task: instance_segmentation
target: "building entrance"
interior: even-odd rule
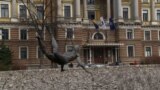
[[[88,47],[84,49],[84,59],[87,64],[112,64],[118,61],[119,59],[119,53],[118,55],[119,49],[116,47]]]
[[[94,63],[97,64],[104,64],[105,60],[104,62],[104,52],[103,48],[97,47],[95,48],[93,48],[93,52],[94,56],[93,54],[94,58]]]

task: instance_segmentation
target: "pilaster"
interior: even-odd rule
[[[138,0],[132,0],[133,2],[133,18],[135,23],[140,23],[139,13],[138,9],[139,11],[139,6],[138,8],[139,5]]]
[[[17,4],[16,0],[12,0],[11,5],[12,8],[10,9],[12,10],[11,13],[11,22],[18,22],[17,14],[16,11],[16,7],[14,6],[18,6],[15,4]]]
[[[75,13],[76,21],[81,21],[80,10],[80,0],[75,0]]]

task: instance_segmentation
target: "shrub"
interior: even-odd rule
[[[142,60],[141,63],[142,64],[160,64],[160,56],[150,56],[152,57],[147,57]]]
[[[11,58],[12,54],[9,48],[4,45],[1,45],[0,48],[0,71],[4,71],[12,69],[11,68]]]

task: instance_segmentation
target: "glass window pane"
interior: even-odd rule
[[[128,57],[133,57],[134,55],[134,53],[133,46],[128,46]]]
[[[67,28],[67,37],[68,39],[72,39],[73,37],[73,29],[71,28]]]
[[[145,50],[145,56],[147,56],[147,57],[152,55],[151,48],[152,47],[146,47]]]
[[[64,17],[66,18],[70,18],[71,17],[71,13],[70,6],[64,6]]]
[[[38,19],[42,19],[43,17],[43,13],[44,9],[43,11],[43,6],[37,6],[37,17]]]
[[[160,18],[160,10],[157,10],[157,19],[159,22]]]
[[[23,40],[27,40],[27,30],[26,29],[22,29],[21,31],[20,29],[20,39]]]
[[[2,32],[2,39],[4,40],[8,40],[9,38],[9,30],[7,29],[3,29]]]
[[[87,0],[87,4],[90,5],[91,5],[95,4],[95,0]]]
[[[95,11],[89,10],[88,13],[88,19],[92,19],[91,20],[95,19]]]
[[[145,31],[145,40],[151,40],[150,35],[150,31]]]
[[[1,4],[1,17],[9,17],[9,13],[8,4]]]
[[[21,55],[20,53],[21,57],[20,55],[21,59],[27,59],[27,48],[26,47],[22,47],[20,50]]]
[[[133,39],[133,33],[132,29],[128,29],[127,32],[127,39]]]
[[[123,8],[123,18],[126,20],[128,20],[128,8]]]
[[[20,18],[27,18],[27,10],[25,6],[26,5],[20,5]]]
[[[96,33],[94,36],[94,40],[103,40],[103,35],[100,33]]]
[[[148,10],[143,10],[143,21],[148,21]]]

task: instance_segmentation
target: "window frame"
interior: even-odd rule
[[[99,33],[95,33],[93,39],[96,40],[104,40],[104,37],[101,33],[97,32]],[[97,36],[98,34],[101,35],[102,39],[100,37],[96,38],[95,39],[96,34]]]
[[[152,39],[152,35],[151,30],[144,30],[144,40],[147,41],[151,41]],[[150,32],[150,37],[149,35],[150,39],[151,40],[146,40],[146,36],[145,32],[149,32],[148,31]]]
[[[143,8],[142,11],[142,20],[143,22],[149,22],[150,20],[150,9],[148,8]],[[146,11],[148,12],[147,17],[148,15],[148,19],[145,21],[144,20],[144,15],[143,15],[145,10]]]
[[[26,3],[23,4],[23,3],[20,3],[18,4],[18,18],[22,19],[21,18],[23,19],[22,17],[20,17],[20,5],[24,5],[24,6],[28,4]],[[26,17],[23,18],[26,19],[28,18],[28,11],[26,7]],[[24,5],[24,4],[26,4]]]
[[[147,57],[148,57],[152,56],[152,46],[145,46],[144,49],[144,56]],[[146,48],[149,47],[151,51],[150,52],[151,55],[149,56],[148,55],[146,52]]]
[[[160,46],[158,46],[158,54],[160,57]]]
[[[9,18],[9,5],[7,4],[1,4],[1,18]],[[7,8],[5,7],[2,9],[2,5],[7,5]],[[2,17],[2,10],[4,11],[4,15]],[[6,13],[7,10],[7,15]]]
[[[37,7],[43,7],[43,11],[45,7],[45,6],[42,5],[44,4],[37,4],[36,6],[37,19],[41,20],[46,17],[45,16],[44,14],[43,16],[44,13],[42,11],[42,17],[43,18],[39,18],[38,15],[38,8]]]
[[[20,46],[19,49],[19,59],[20,59],[24,60],[29,58],[29,51],[28,46]],[[26,48],[26,55],[27,53],[26,58],[22,58],[21,55],[21,50],[22,48]]]
[[[157,21],[158,21],[160,21],[160,8],[156,8],[155,11],[156,11],[155,14],[156,12],[155,16]],[[159,15],[159,20],[158,19],[158,13]],[[158,12],[159,10],[159,13]]]
[[[68,18],[69,17],[65,17],[65,6],[69,6],[70,8],[70,18],[74,17],[73,16],[73,11],[72,6],[73,8],[72,4],[68,3],[64,3],[63,6],[63,16],[64,18]]]
[[[103,37],[104,38],[99,40],[105,40],[106,38],[104,34],[105,33],[99,32],[95,32],[94,34],[93,32],[92,39],[92,40],[96,40],[98,39],[94,39],[94,36],[98,33],[100,33]]]
[[[123,16],[124,21],[125,20],[129,20],[131,18],[130,11],[130,7],[128,6],[123,6],[122,11],[123,10],[122,12]],[[124,19],[124,11],[123,9],[126,8],[127,8],[128,12],[128,19]]]
[[[88,17],[87,15],[88,19],[95,20],[96,18],[96,11],[94,10],[88,10],[87,13]],[[93,18],[89,18],[89,11],[94,13],[94,18],[92,19]]]
[[[11,6],[10,2],[2,1],[0,1],[0,17],[3,18],[11,18]],[[2,17],[1,12],[1,4],[8,4],[8,17]]]
[[[128,40],[133,40],[135,37],[134,33],[134,29],[128,29],[130,28],[126,29],[126,39]],[[132,38],[130,39],[128,37],[128,33],[129,31],[127,30],[131,30],[132,34]]]
[[[65,38],[68,39],[75,39],[75,34],[74,36],[75,31],[73,27],[67,27],[65,30]],[[68,34],[67,31],[68,29],[72,29],[73,33],[72,38],[68,38],[67,35]]]
[[[3,30],[2,29],[0,29],[1,33],[0,40],[10,40],[10,36],[11,38],[10,33],[10,28],[3,28]],[[7,29],[8,31],[8,39],[3,39],[3,31],[4,29]]]
[[[133,45],[127,45],[127,56],[128,58],[132,58],[135,57],[135,46]],[[132,51],[133,55],[134,56],[129,56],[129,47],[132,47],[133,49],[133,53]]]
[[[24,40],[24,41],[29,39],[28,30],[29,29],[24,28],[20,28],[19,31],[19,40]],[[22,30],[26,30],[26,39],[22,39],[21,36],[21,32]]]
[[[158,30],[158,40],[160,40],[160,30]]]
[[[95,3],[95,0],[85,0],[87,1],[87,5],[95,5],[96,1]]]

